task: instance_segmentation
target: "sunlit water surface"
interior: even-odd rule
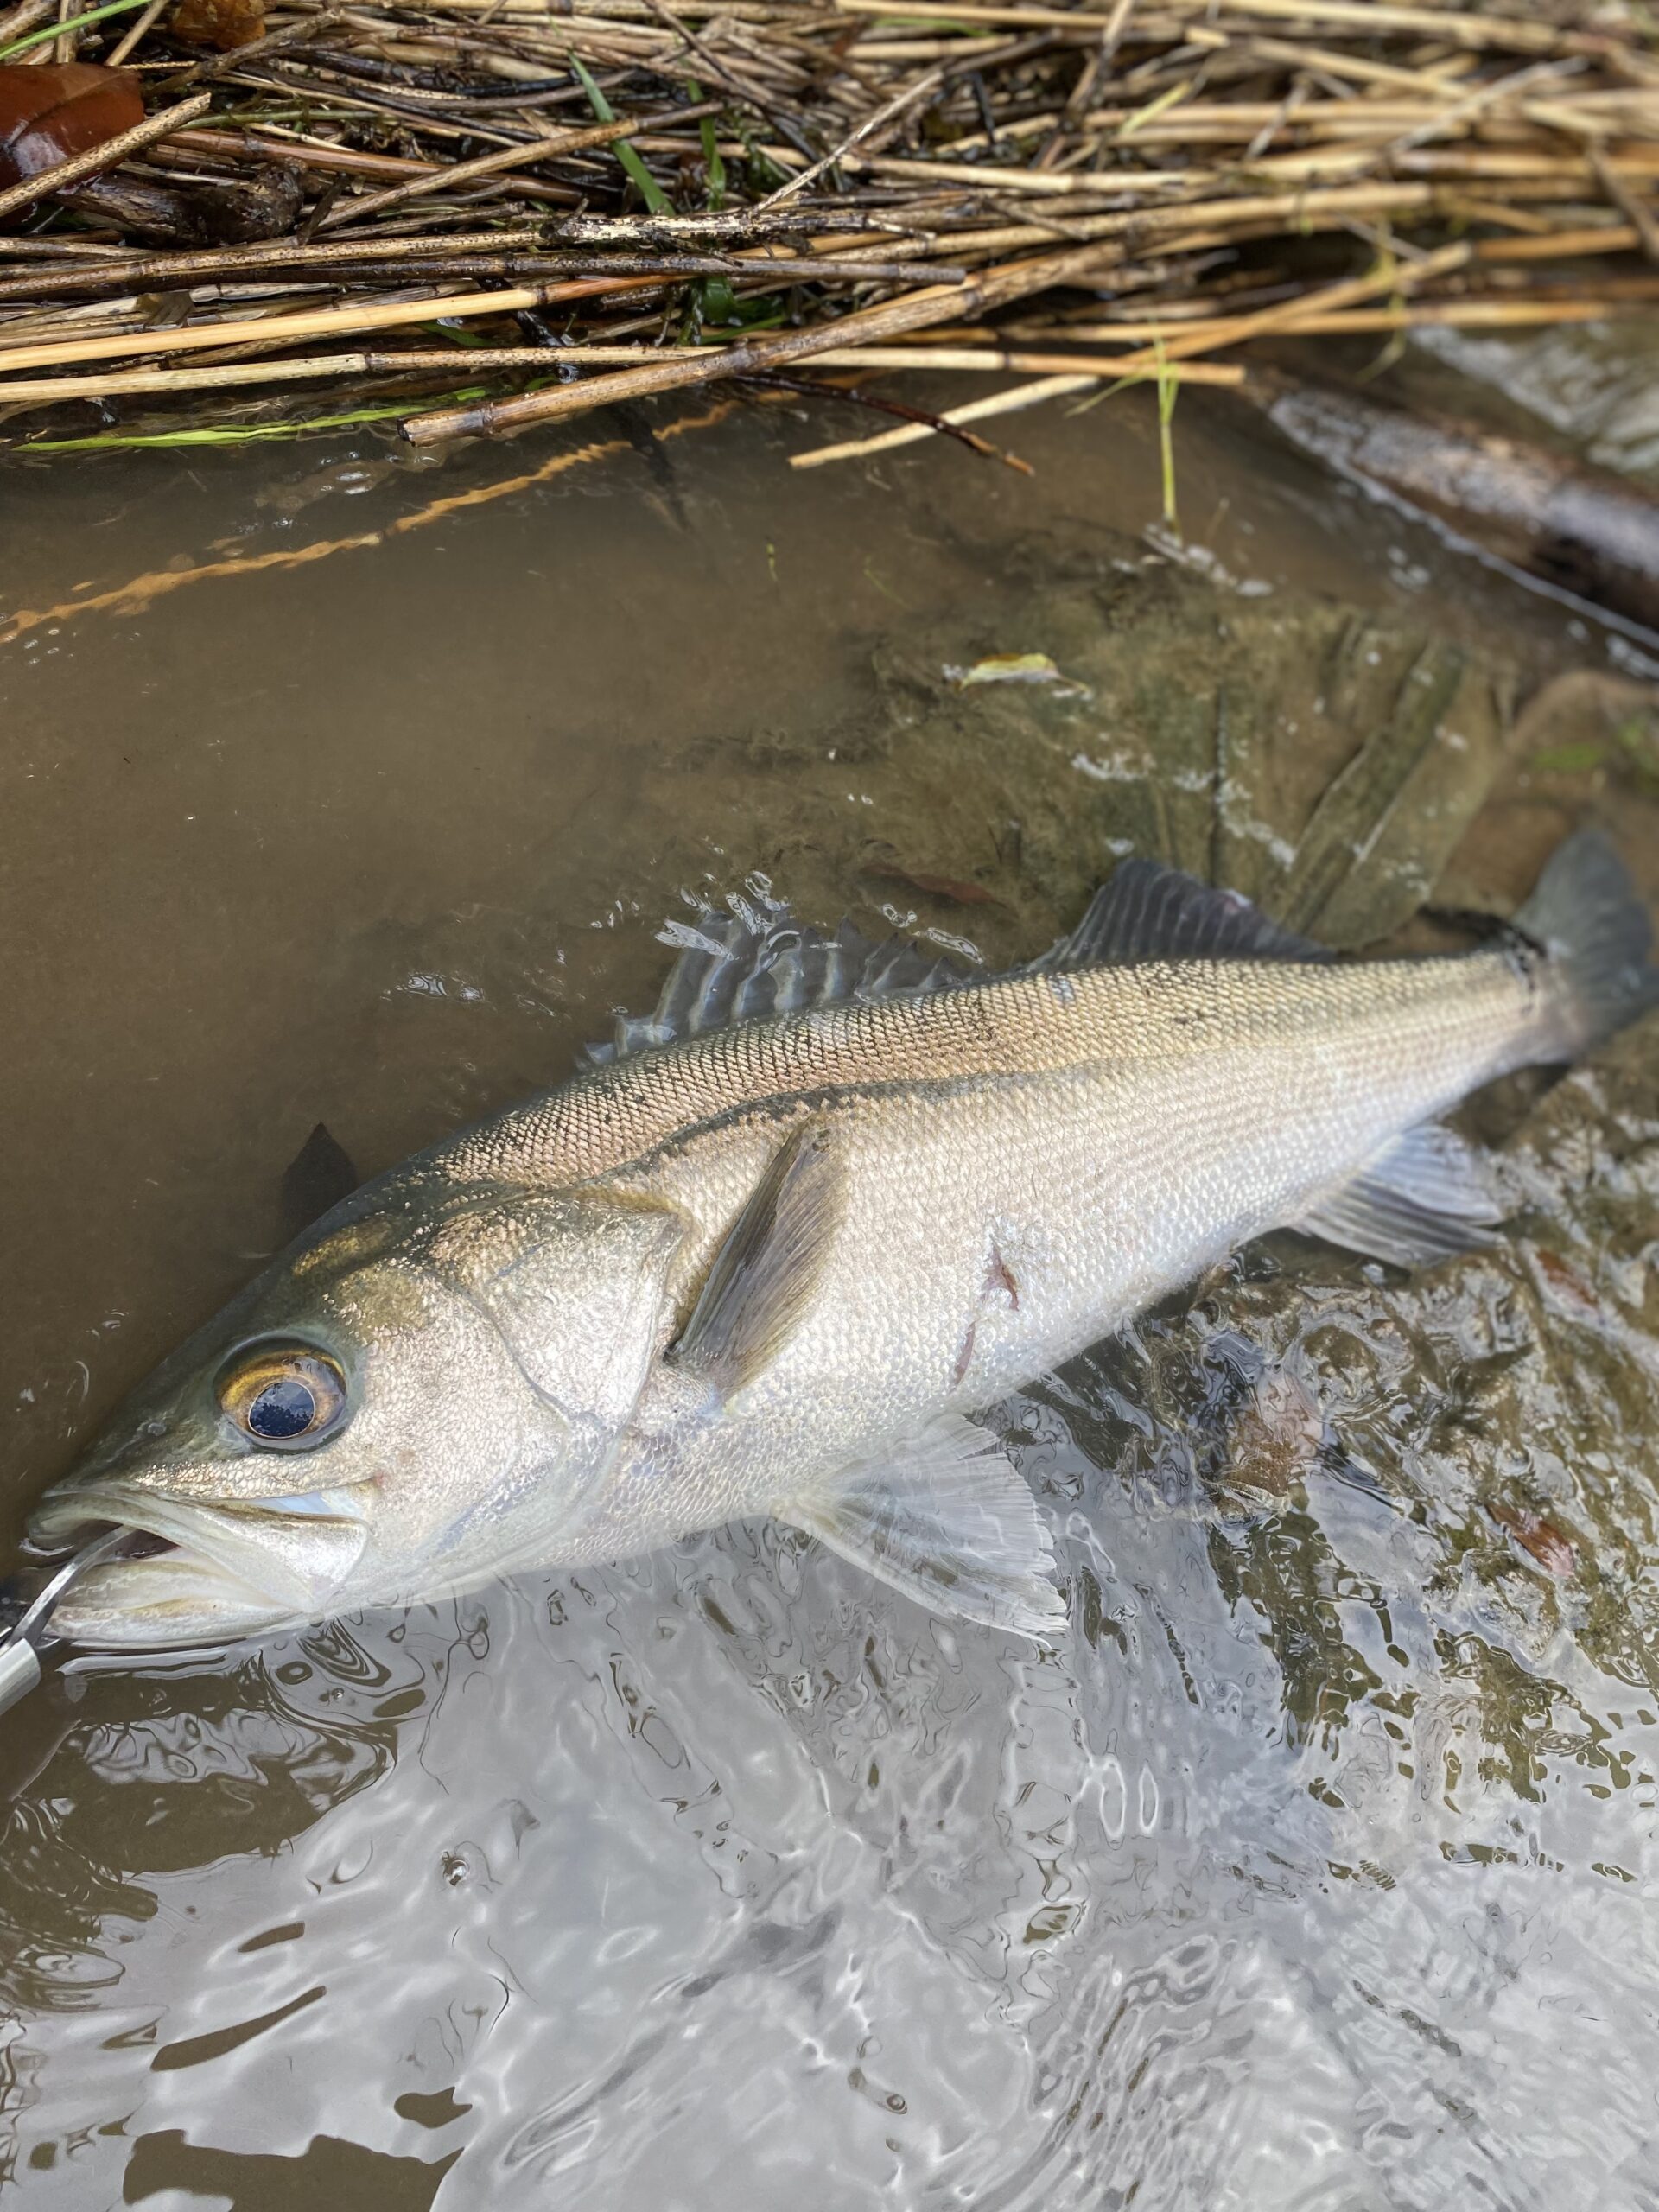
[[[1497,1250],[1412,1281],[1287,1238],[995,1413],[1055,1527],[1074,1629],[1056,1655],[932,1618],[792,1534],[744,1524],[601,1573],[540,1575],[408,1618],[363,1617],[244,1652],[60,1676],[0,1726],[3,2177],[29,2206],[696,2212],[905,2206],[1190,2212],[1549,2212],[1659,2206],[1658,1750],[1659,1035],[1650,1025],[1554,1090],[1516,1085],[1482,1125],[1503,1143],[1516,1225]],[[619,454],[399,533],[387,525],[544,459],[547,449],[467,454],[441,474],[334,466],[329,451],[10,474],[0,614],[71,605],[148,573],[129,605],[48,619],[0,647],[0,903],[6,978],[0,1383],[13,1517],[144,1369],[283,1238],[282,1171],[321,1118],[365,1172],[560,1076],[617,1007],[654,997],[661,918],[760,871],[814,918],[929,928],[995,963],[1046,942],[1122,849],[1149,850],[1310,913],[1347,943],[1402,923],[1438,876],[1451,903],[1512,901],[1572,820],[1601,817],[1659,887],[1641,656],[1319,477],[1230,415],[1184,410],[1179,457],[1188,556],[1159,533],[1156,432],[1136,395],[1084,416],[1020,423],[1034,483],[950,451],[804,479],[785,456],[823,431],[783,410]],[[375,532],[383,541],[292,568],[157,588],[193,568]],[[964,687],[947,670],[1044,651],[1065,683]]]

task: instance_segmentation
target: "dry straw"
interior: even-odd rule
[[[1442,326],[1514,328],[1649,309],[1659,296],[1659,54],[1639,10],[1425,7],[1367,0],[1116,0],[1108,8],[884,0],[365,0],[327,10],[273,0],[118,0],[77,18],[75,59],[139,66],[149,116],[137,130],[0,189],[0,421],[16,447],[264,435],[322,419],[384,419],[424,447],[558,422],[596,406],[719,383],[847,400],[918,373],[988,378],[988,392],[949,413],[978,420],[1052,395],[1130,382],[1230,381],[1253,343]],[[58,10],[26,0],[0,18],[0,60],[50,54]],[[930,434],[908,385],[903,427],[800,457],[809,461]],[[223,20],[251,41],[220,53],[187,44]]]

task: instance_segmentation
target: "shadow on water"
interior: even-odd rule
[[[32,2207],[469,2209],[827,2205],[1304,2212],[1654,2205],[1653,1815],[1658,1723],[1659,1022],[1554,1085],[1515,1081],[1471,1121],[1502,1152],[1514,1221],[1500,1246],[1413,1279],[1282,1237],[996,1413],[1057,1529],[1076,1633],[1055,1656],[930,1618],[790,1532],[745,1523],[643,1560],[280,1639],[254,1653],[69,1674],[7,1719],[0,1919],[3,2176]],[[19,477],[0,600],[12,614],[186,565],[375,531],[375,547],[174,589],[139,611],[54,617],[1,652],[8,735],[1,902],[9,959],[7,1313],[0,1372],[15,1514],[140,1372],[283,1236],[283,1171],[320,1119],[365,1172],[556,1077],[614,1007],[654,996],[661,918],[759,869],[810,916],[926,930],[996,965],[1052,937],[1116,854],[1147,851],[1240,888],[1333,944],[1439,943],[1419,906],[1510,905],[1573,819],[1604,819],[1659,893],[1655,698],[1637,657],[1318,477],[1220,410],[1184,423],[1183,508],[1208,517],[1201,552],[1142,537],[1160,496],[1151,413],[1138,400],[1023,432],[1037,485],[944,454],[783,486],[788,413],[725,423],[646,467],[634,454],[397,536],[388,526],[435,496],[432,475],[288,459]],[[1047,655],[1049,681],[971,681],[1006,653]],[[502,457],[468,455],[435,483],[443,496],[486,485]]]

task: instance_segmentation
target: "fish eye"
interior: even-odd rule
[[[309,1345],[290,1343],[267,1343],[241,1349],[221,1372],[217,1387],[220,1408],[254,1444],[269,1448],[289,1448],[317,1443],[338,1426],[347,1408],[344,1372],[333,1359]]]

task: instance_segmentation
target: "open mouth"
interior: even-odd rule
[[[86,1570],[73,1577],[52,1618],[51,1635],[80,1645],[106,1648],[152,1648],[224,1640],[324,1616],[358,1561],[367,1539],[366,1497],[357,1491],[319,1491],[241,1503],[181,1500],[119,1481],[48,1494],[29,1523],[30,1548],[48,1560],[69,1552],[87,1554]]]

